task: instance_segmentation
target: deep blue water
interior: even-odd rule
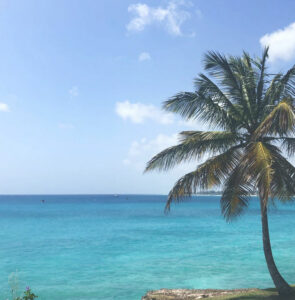
[[[29,284],[41,300],[112,300],[139,300],[148,289],[171,288],[221,288],[268,287],[272,285],[263,256],[261,237],[260,213],[257,199],[253,198],[249,211],[238,220],[229,224],[220,216],[219,196],[200,196],[193,200],[173,207],[170,216],[163,213],[166,196],[121,195],[117,197],[109,195],[85,196],[0,196],[0,287],[1,299],[10,299],[8,279],[12,272],[18,271],[19,290],[23,290]],[[295,205],[281,205],[270,212],[270,229],[274,255],[279,268],[288,281],[295,283]]]

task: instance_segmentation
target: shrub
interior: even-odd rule
[[[35,300],[33,299],[38,298],[38,296],[37,296],[33,293],[31,291],[30,287],[26,287],[26,291],[24,292],[24,296],[22,297],[18,297],[13,300]]]

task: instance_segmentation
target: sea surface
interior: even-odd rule
[[[163,211],[166,196],[150,195],[98,195],[60,196],[0,196],[0,300],[11,299],[9,281],[21,290],[28,286],[38,295],[40,300],[139,300],[149,289],[170,288],[226,288],[269,287],[273,286],[265,263],[262,249],[260,215],[258,201],[254,196],[246,214],[233,223],[226,223],[220,213],[219,196],[199,196],[188,202],[173,206],[170,215],[165,215]],[[272,207],[270,214],[270,231],[274,255],[279,269],[289,282],[295,283],[295,204]]]

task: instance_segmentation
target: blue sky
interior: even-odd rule
[[[182,130],[205,128],[201,123],[192,124],[160,111],[161,102],[180,91],[191,91],[193,79],[202,69],[202,56],[208,49],[239,55],[243,48],[252,54],[260,55],[264,44],[270,44],[270,68],[274,71],[284,70],[295,63],[295,1],[250,0],[244,1],[231,0],[165,1],[85,0],[31,1],[0,0],[0,129],[0,193],[150,193],[167,193],[176,179],[195,165],[180,167],[168,173],[142,175],[145,163],[155,153],[176,142],[176,133]]]

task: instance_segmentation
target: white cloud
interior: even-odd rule
[[[182,6],[186,7],[192,4],[187,2],[182,0],[183,1],[170,1],[165,8],[161,7],[151,7],[146,4],[142,3],[133,4],[128,7],[128,12],[132,13],[134,16],[131,20],[127,25],[127,30],[130,32],[139,32],[144,30],[148,25],[157,24],[163,25],[170,34],[177,36],[183,35],[181,28],[182,24],[190,18],[191,14],[186,10],[179,8]]]
[[[209,127],[208,124],[205,124],[197,120],[184,120],[182,119],[178,121],[178,125],[182,127],[186,127],[186,128],[191,130],[206,131],[211,130],[213,129]]]
[[[10,110],[9,106],[5,103],[0,102],[0,111],[5,112],[9,112]]]
[[[143,138],[139,140],[132,142],[129,149],[127,157],[121,162],[127,167],[134,169],[142,174],[145,168],[148,161],[154,156],[167,148],[178,144],[178,134],[176,133],[171,135],[159,134],[153,139],[149,139]],[[179,178],[185,174],[195,169],[198,164],[202,162],[202,160],[194,160],[196,161],[186,162],[174,167],[171,171],[168,176],[175,180]],[[155,174],[152,175],[155,176]],[[167,177],[167,175],[164,176]]]
[[[135,167],[138,171],[143,171],[148,160],[153,156],[159,152],[171,146],[176,145],[178,141],[178,134],[168,135],[160,134],[154,139],[148,140],[145,138],[140,139],[142,140],[132,142],[129,150],[127,158],[123,159],[123,164],[128,165]]]
[[[142,54],[141,52],[138,58],[138,59],[140,62],[144,61],[151,60],[151,55],[147,52],[142,52]]]
[[[70,123],[59,123],[58,126],[59,128],[64,129],[73,129],[74,127],[74,125]]]
[[[260,44],[264,47],[269,46],[269,60],[272,62],[279,60],[287,61],[295,58],[295,22],[288,26],[283,29],[280,29],[271,33],[264,35],[260,40]]]
[[[117,102],[116,105],[116,112],[119,116],[125,120],[129,119],[130,120],[134,123],[144,123],[147,119],[155,121],[161,124],[170,124],[174,122],[174,116],[171,114],[162,112],[160,109],[153,105],[148,105],[141,103],[132,103],[127,100],[128,101],[121,102]]]
[[[79,90],[77,86],[73,86],[69,91],[70,96],[73,97],[77,97],[79,94]]]

